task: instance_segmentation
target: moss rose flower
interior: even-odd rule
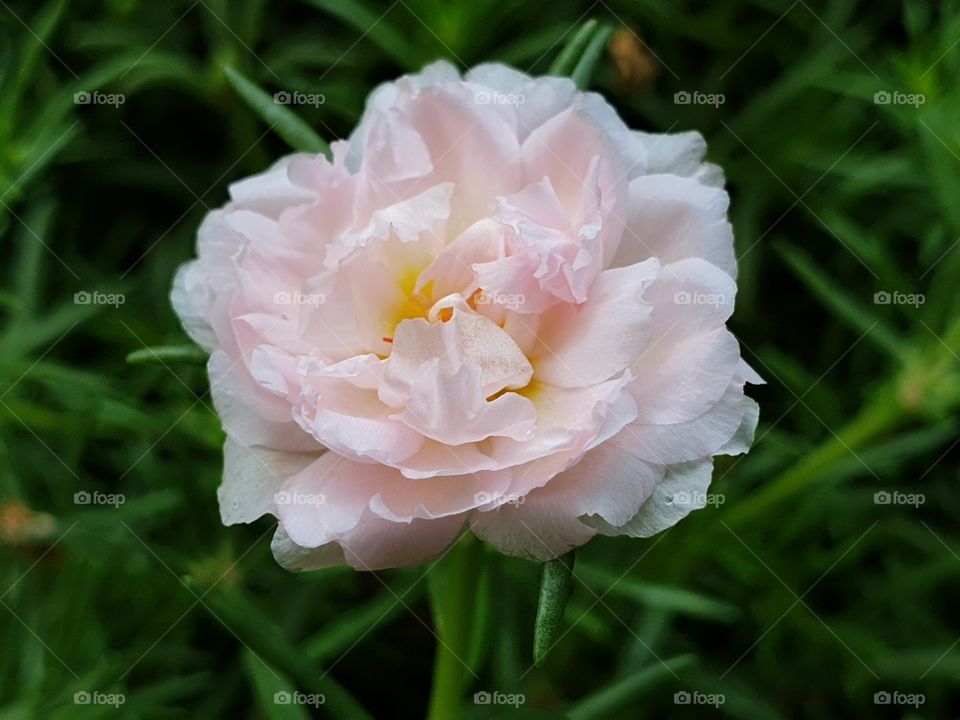
[[[232,185],[229,204],[209,214],[199,230],[198,258],[180,268],[172,301],[189,335],[208,351],[213,398],[227,435],[220,501],[224,523],[250,522],[267,513],[279,518],[273,552],[285,567],[308,570],[345,562],[364,570],[423,562],[443,552],[465,528],[505,553],[544,561],[600,535],[649,536],[704,504],[715,455],[746,452],[759,416],[743,385],[761,380],[741,359],[738,342],[725,326],[734,306],[736,266],[722,172],[704,161],[705,144],[698,134],[655,135],[630,130],[600,95],[579,92],[568,78],[532,78],[501,65],[481,65],[462,78],[450,64],[439,63],[373,91],[360,124],[348,141],[333,143],[332,158],[300,154],[284,158],[266,172]]]

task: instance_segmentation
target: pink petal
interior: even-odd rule
[[[440,360],[436,358],[423,365],[410,390],[410,398],[403,411],[394,416],[424,435],[444,444],[453,446],[480,441],[492,436],[505,436],[521,442],[532,435],[536,416],[533,404],[527,399],[510,391],[488,402],[481,384],[481,368],[476,365],[463,365],[449,373],[440,370]]]
[[[735,279],[736,273],[732,227],[726,218],[729,198],[724,190],[703,185],[692,179],[668,175],[647,175],[631,181],[625,234],[612,265],[617,266],[632,264],[653,256],[666,265],[686,258],[699,257],[711,262]]]
[[[385,401],[394,405],[408,397],[424,363],[438,358],[440,371],[450,373],[466,363],[480,367],[483,393],[486,398],[508,387],[524,387],[533,373],[530,364],[508,334],[487,318],[475,313],[461,300],[451,308],[451,316],[447,322],[433,322],[420,318],[403,321],[397,328],[381,394]]]
[[[543,315],[539,329],[539,341],[532,357],[536,376],[542,382],[567,387],[579,387],[602,382],[629,367],[637,360],[650,340],[649,322],[652,307],[645,299],[645,286],[656,277],[658,262],[651,260],[627,267],[603,271],[597,279],[588,301],[579,306],[563,305],[549,311]]]

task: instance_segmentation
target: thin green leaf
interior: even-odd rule
[[[255,700],[265,716],[271,720],[309,720],[309,714],[304,705],[293,702],[294,694],[297,690],[287,678],[252,652],[246,651],[243,655],[244,667],[253,684]]]
[[[578,88],[583,89],[587,88],[591,83],[596,67],[600,60],[613,32],[613,28],[609,26],[604,26],[597,31],[590,41],[571,74],[572,79]]]
[[[26,355],[37,348],[47,346],[57,341],[75,326],[99,313],[103,312],[109,306],[90,304],[70,304],[61,306],[26,326],[15,325],[10,327],[2,340],[3,352]]]
[[[39,58],[46,52],[46,44],[54,33],[62,18],[67,4],[67,0],[54,0],[41,9],[31,21],[31,27],[37,28],[25,36],[26,42],[18,65],[15,85],[10,97],[5,98],[7,107],[6,119],[11,122],[17,113],[17,106],[26,89],[32,81]]]
[[[544,663],[548,654],[560,637],[564,614],[572,589],[572,574],[576,555],[572,551],[564,555],[544,563],[542,573],[539,601],[534,629],[533,655],[535,664],[539,666]]]
[[[128,713],[127,717],[140,717],[149,716],[157,706],[165,707],[181,704],[185,700],[208,691],[215,678],[209,673],[199,672],[189,675],[177,676],[165,679],[151,684],[127,698],[122,708]],[[109,711],[104,717],[116,716],[116,710],[107,706]]]
[[[206,363],[208,356],[206,351],[194,344],[184,344],[182,345],[159,346],[141,349],[130,353],[126,359],[127,363],[142,365],[179,363],[201,365]]]
[[[803,252],[785,243],[778,243],[776,247],[778,251],[798,277],[824,305],[834,315],[891,356],[900,360],[904,360],[904,350],[908,345],[864,303],[853,297],[836,283]]]
[[[18,167],[19,174],[9,179],[0,178],[0,197],[4,197],[4,203],[0,207],[0,217],[10,212],[9,207],[15,204],[26,194],[26,190],[35,177],[41,176],[47,169],[70,144],[80,132],[80,127],[75,124],[65,130],[59,126],[39,135],[29,142],[25,141],[23,147],[23,158]]]
[[[540,62],[555,49],[558,43],[558,38],[565,38],[570,29],[569,23],[561,21],[552,23],[546,23],[499,48],[492,59],[499,60],[507,64],[527,68],[532,72],[540,66]],[[553,70],[559,59],[559,55],[550,66],[547,72],[552,75],[561,74]]]
[[[206,593],[202,605],[218,622],[223,624],[249,648],[292,679],[304,693],[319,693],[325,696],[325,707],[332,716],[365,719],[371,717],[359,702],[329,674],[323,674],[310,658],[287,638],[282,629],[238,588],[229,588],[218,586]],[[200,589],[195,581],[190,582],[195,588]]]
[[[310,4],[336,17],[354,28],[376,45],[402,67],[409,70],[414,70],[419,68],[424,58],[420,48],[408,42],[402,31],[392,26],[380,10],[372,10],[356,0],[305,0]]]
[[[568,76],[572,73],[585,48],[596,31],[598,24],[596,20],[590,19],[585,22],[574,34],[563,48],[548,70],[548,75]]]
[[[886,438],[858,452],[856,457],[851,455],[842,459],[831,468],[823,473],[823,477],[833,483],[866,474],[866,467],[885,476],[893,476],[904,464],[918,457],[929,456],[948,442],[957,438],[957,424],[951,419],[920,429]]]
[[[710,620],[729,622],[739,617],[740,613],[737,607],[724,601],[677,587],[638,581],[630,577],[619,578],[615,575],[595,566],[589,565],[578,567],[578,576],[589,584],[633,600],[649,607]]]
[[[276,102],[272,96],[260,88],[233,68],[227,67],[224,71],[229,82],[237,93],[258,115],[269,126],[294,150],[304,152],[329,154],[329,147],[325,141],[317,135],[305,121],[283,105]]]
[[[44,238],[49,238],[50,225],[55,213],[56,205],[53,201],[42,201],[30,204],[25,216],[23,230],[18,237],[20,247],[17,262],[17,270],[14,280],[14,287],[22,305],[23,319],[33,316],[41,289],[40,285],[44,260],[49,259],[48,251],[43,247]]]
[[[418,582],[410,586],[381,594],[365,604],[342,613],[324,625],[316,635],[305,643],[305,651],[315,662],[322,662],[337,657],[379,627],[384,626],[400,613],[406,611],[409,606],[419,600],[426,584]]]
[[[795,397],[803,397],[803,404],[810,412],[797,416],[797,429],[805,436],[816,437],[823,428],[822,422],[833,428],[842,425],[847,415],[842,396],[825,380],[819,382],[819,376],[824,372],[821,367],[817,372],[809,368],[796,358],[771,346],[765,346],[758,353],[758,364],[763,367],[765,376],[770,380],[783,385],[789,395]],[[803,448],[792,444],[793,451],[802,452]]]
[[[642,693],[659,682],[688,668],[694,664],[696,658],[692,655],[681,655],[659,663],[633,675],[613,683],[581,700],[566,713],[569,720],[591,720],[611,717],[615,711],[638,699]]]

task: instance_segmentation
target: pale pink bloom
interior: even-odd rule
[[[179,269],[171,299],[189,335],[208,351],[213,398],[227,434],[224,479],[219,495],[224,523],[245,523],[270,513],[280,520],[273,546],[277,560],[290,569],[312,569],[345,562],[359,569],[375,569],[423,562],[441,554],[465,528],[505,553],[541,560],[556,556],[600,534],[644,537],[659,532],[705,502],[715,455],[746,452],[759,414],[743,385],[761,381],[741,359],[738,343],[724,325],[734,307],[736,263],[721,170],[702,161],[706,145],[699,134],[653,135],[629,130],[599,94],[577,92],[570,79],[529,77],[501,65],[480,65],[463,78],[445,62],[376,89],[352,138],[333,144],[333,160],[298,153],[230,188],[231,202],[207,216],[199,231],[198,258]]]

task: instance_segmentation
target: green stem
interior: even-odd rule
[[[903,401],[904,382],[911,386],[909,375],[898,377],[892,382],[880,388],[851,421],[798,463],[781,473],[759,491],[722,516],[728,524],[733,526],[747,524],[755,518],[764,517],[770,507],[798,493],[819,481],[824,471],[841,459],[897,428],[909,419],[913,411]],[[960,318],[944,332],[940,344],[934,344],[934,354],[925,357],[913,374],[920,378],[919,385],[913,394],[917,395],[916,404],[921,407],[935,394],[940,383],[952,371],[957,357],[955,348],[960,348]]]
[[[894,428],[904,420],[906,413],[898,401],[895,387],[886,387],[877,394],[875,400],[865,406],[851,422],[801,461],[779,475],[752,497],[741,502],[726,515],[725,520],[729,525],[740,525],[762,516],[770,506],[796,494],[819,479],[823,470],[831,466],[840,459]]]
[[[471,656],[470,647],[471,631],[476,607],[476,586],[483,558],[483,547],[472,535],[466,534],[444,558],[439,579],[432,588],[431,597],[438,640],[435,659],[433,683],[428,714],[428,720],[456,720],[462,717],[463,698],[469,671],[466,663]]]

